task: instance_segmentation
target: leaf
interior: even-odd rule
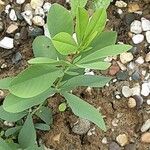
[[[10,94],[7,96],[6,97],[4,101],[3,106],[4,110],[9,112],[12,113],[18,113],[30,108],[36,105],[38,105],[43,102],[49,97],[53,94],[56,93],[51,89],[48,90],[41,94],[35,97],[29,98],[23,98],[17,97],[11,94]]]
[[[21,126],[17,126],[17,127],[10,128],[5,131],[5,136],[8,137],[14,134],[18,133],[21,128]]]
[[[42,147],[38,147],[38,145],[33,145],[29,147],[23,150],[46,150]]]
[[[76,16],[78,7],[84,8],[88,0],[71,0],[71,11],[73,18]]]
[[[96,9],[101,8],[107,8],[110,4],[111,0],[94,0],[94,4],[96,8]]]
[[[0,137],[0,150],[12,150],[6,142]]]
[[[35,126],[35,128],[43,131],[49,131],[50,130],[50,126],[46,124],[42,123],[36,123]]]
[[[61,32],[65,32],[71,35],[73,34],[74,27],[73,23],[73,19],[71,15],[68,10],[61,6],[62,5],[57,4],[53,4],[50,9],[48,14],[47,21],[49,31],[51,35],[51,37],[53,37],[57,34]]]
[[[0,89],[8,89],[10,84],[13,79],[14,78],[8,77],[7,78],[1,79],[0,82]]]
[[[86,32],[86,27],[89,21],[89,19],[88,12],[83,8],[78,8],[77,14],[76,17],[76,29],[75,27],[77,38],[78,44],[82,43],[82,41],[84,36],[85,30]]]
[[[47,57],[53,59],[57,59],[58,55],[58,53],[53,45],[51,41],[48,37],[44,36],[40,36],[36,37],[32,44],[34,56],[37,57]]]
[[[80,76],[76,76],[70,79],[63,84],[60,88],[62,91],[68,90],[72,90],[77,87],[79,86],[83,86],[98,87],[102,87],[111,80],[111,78],[102,76],[98,76],[94,75],[95,76],[91,75],[78,75]]]
[[[48,125],[51,125],[53,121],[52,114],[52,112],[50,108],[42,106],[39,110],[39,111],[36,112],[36,115]]]
[[[114,56],[122,53],[127,51],[132,48],[132,46],[123,44],[119,44],[121,45],[112,45],[105,47],[90,54],[86,56],[77,62],[80,63],[85,63],[96,60],[102,58],[110,56]]]
[[[78,97],[76,96],[65,92],[64,94],[63,92],[63,95],[67,101],[69,106],[70,106],[74,114],[80,117],[88,120],[92,122],[98,126],[100,128],[105,131],[106,131],[106,128],[105,123],[102,116],[96,108],[95,108],[91,105],[84,101]]]
[[[18,141],[21,147],[24,148],[24,149],[29,147],[30,146],[35,144],[36,142],[36,133],[33,122],[32,117],[30,114],[27,116],[27,118],[24,124],[19,133],[18,137]]]
[[[0,119],[5,120],[11,122],[15,122],[19,120],[24,117],[27,113],[26,112],[14,113],[10,113],[4,110],[2,105],[1,107],[0,105]]]
[[[72,37],[68,33],[62,32],[58,34],[53,37],[52,41],[55,47],[59,53],[63,55],[67,55],[73,53],[75,53],[77,51],[77,47],[78,48],[76,43]]]
[[[61,103],[59,106],[59,110],[60,112],[64,112],[65,111],[67,107],[66,103]]]
[[[105,70],[109,68],[111,64],[111,63],[99,61],[95,62],[93,62],[85,64],[76,64],[78,67],[83,68],[92,69],[101,70]]]
[[[34,97],[42,93],[51,87],[53,83],[57,78],[62,76],[63,74],[62,70],[56,67],[47,65],[34,65],[32,66],[31,66],[24,71],[15,78],[14,79],[11,83],[9,89],[12,94],[18,97],[25,98],[29,98]]]

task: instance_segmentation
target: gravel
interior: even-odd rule
[[[137,20],[135,20],[131,23],[130,28],[130,30],[132,33],[139,34],[142,32],[142,25],[141,21]]]
[[[132,38],[132,40],[134,44],[138,44],[144,41],[144,35],[142,34],[136,34],[138,35],[134,35]]]

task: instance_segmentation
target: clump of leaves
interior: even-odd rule
[[[84,75],[84,70],[85,68],[97,70],[106,70],[111,64],[103,60],[109,56],[114,56],[127,51],[131,48],[131,46],[122,44],[120,45],[116,44],[116,32],[103,32],[106,23],[107,17],[106,9],[104,8],[97,9],[94,14],[90,17],[85,9],[80,7],[74,9],[74,13],[70,12],[63,7],[57,4],[53,4],[49,12],[47,19],[47,24],[51,37],[40,36],[35,39],[33,43],[33,50],[35,58],[28,61],[29,67],[25,70],[15,77],[10,77],[0,80],[0,88],[9,90],[10,94],[5,99],[2,106],[0,108],[1,119],[14,122],[19,126],[8,129],[5,133],[6,137],[19,132],[18,139],[21,148],[26,149],[35,146],[36,140],[36,135],[35,128],[42,130],[48,130],[52,122],[52,114],[50,108],[46,107],[46,99],[58,92],[61,96],[65,98],[66,102],[74,114],[78,116],[89,120],[106,132],[106,127],[102,116],[100,112],[90,104],[71,93],[70,91],[80,86],[98,87],[102,87],[111,80],[111,78],[99,75]],[[33,124],[32,118],[34,114],[44,122]],[[17,122],[22,118],[26,118],[24,124]],[[65,111],[64,105],[61,105],[59,109]],[[75,29],[73,18],[72,16],[76,16],[75,21]],[[76,34],[76,38],[72,37]]]

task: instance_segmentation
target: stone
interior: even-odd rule
[[[47,13],[51,7],[51,3],[47,2],[45,4],[44,2],[43,9],[46,14]]]
[[[128,79],[129,78],[128,73],[127,71],[119,71],[116,76],[118,77],[116,78],[120,81],[124,81]]]
[[[3,22],[0,21],[0,31],[1,33],[4,29],[4,25]]]
[[[145,132],[150,129],[150,119],[149,119],[147,120],[146,120],[144,124],[143,124],[141,128],[141,132]]]
[[[9,3],[8,5],[6,5],[5,9],[5,13],[8,14],[10,12],[11,6]]]
[[[150,99],[148,99],[147,102],[148,105],[150,105]]]
[[[141,107],[143,103],[143,98],[139,95],[134,95],[133,97],[136,101],[136,105],[137,109],[141,108]]]
[[[149,83],[146,82],[142,84],[141,95],[145,96],[145,97],[149,95],[150,94],[150,90],[149,85],[150,87]]]
[[[39,27],[29,27],[28,35],[31,37],[36,37],[42,35],[43,35],[43,29],[42,29]]]
[[[134,13],[128,13],[126,14],[125,15],[125,19],[124,17],[125,23],[129,26],[130,26],[132,22],[136,19],[136,14]]]
[[[121,70],[123,71],[127,70],[126,66],[119,61],[117,61],[117,63]]]
[[[120,69],[118,65],[112,65],[109,69],[109,75],[113,76],[117,74]]]
[[[136,81],[140,80],[141,77],[139,71],[135,71],[132,75],[132,77],[131,75],[132,80]]]
[[[31,0],[31,2],[30,3],[32,8],[35,9],[38,7],[42,7],[42,6],[44,2],[44,0]]]
[[[18,29],[18,25],[16,24],[12,24],[7,28],[6,32],[9,34],[13,33]]]
[[[128,107],[131,108],[135,108],[136,106],[136,100],[134,98],[130,97],[128,101]]]
[[[124,150],[138,150],[136,148],[136,144],[130,144],[126,145]]]
[[[24,11],[31,11],[32,13],[33,10],[30,3],[27,3],[24,8]]]
[[[0,41],[0,47],[4,48],[5,49],[12,49],[14,46],[14,39],[13,38],[5,37],[1,40]]]
[[[150,141],[150,132],[145,132],[147,133],[142,134],[141,138],[141,142],[144,143],[148,143],[149,145]]]
[[[142,25],[141,21],[137,20],[135,20],[131,23],[130,28],[130,30],[132,33],[139,34],[142,32]]]
[[[144,35],[142,34],[136,34],[138,35],[134,35],[132,38],[132,40],[134,44],[138,44],[144,41]]]
[[[144,58],[141,56],[139,57],[134,61],[139,64],[143,64],[144,62]]]
[[[4,91],[0,90],[0,101],[4,99],[5,97]]]
[[[123,2],[125,1],[120,0],[118,1],[116,1],[115,6],[120,7],[118,8],[123,8],[127,7],[127,3]]]
[[[123,96],[127,98],[131,96],[132,96],[132,90],[127,86],[123,86],[122,88],[122,92]]]
[[[42,16],[40,17],[45,18],[45,14],[43,8],[39,7],[38,6],[35,10],[34,15],[37,16]]]
[[[140,5],[139,7],[138,3],[129,3],[128,8],[128,12],[132,13],[140,10]]]
[[[14,9],[11,9],[10,13],[9,14],[9,18],[13,21],[17,21],[17,18],[16,13]]]
[[[80,118],[78,122],[73,126],[72,131],[75,133],[80,135],[85,134],[89,131],[90,127],[90,122],[88,120]]]
[[[109,145],[109,150],[121,150],[121,147],[115,142],[111,142]]]
[[[150,21],[147,19],[143,17],[141,19],[142,27],[143,31],[149,31],[150,29]]]
[[[102,140],[103,145],[104,144],[107,144],[108,142],[107,138],[105,136]]]
[[[132,89],[131,87],[133,97],[135,95],[140,95],[141,89],[140,85],[138,84],[140,83],[138,83],[134,85]]]
[[[32,25],[32,20],[33,16],[32,11],[28,10],[29,11],[25,11],[21,13],[21,14],[25,20],[29,25]]]
[[[12,62],[13,64],[17,64],[22,58],[22,56],[20,52],[18,52],[14,54],[12,58]]]
[[[35,25],[40,26],[44,26],[45,22],[43,18],[40,16],[34,16],[32,20]]]
[[[128,144],[128,138],[126,134],[121,134],[117,136],[116,139],[116,140],[120,146],[124,146]]]
[[[16,0],[16,3],[21,5],[22,4],[26,1],[24,0]]]
[[[146,54],[145,60],[146,62],[150,62],[150,52]]]
[[[145,33],[147,42],[150,44],[150,31],[148,31]]]
[[[133,56],[132,53],[128,52],[126,52],[121,54],[120,55],[120,61],[124,64],[125,64],[133,60]]]

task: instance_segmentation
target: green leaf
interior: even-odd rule
[[[23,150],[46,150],[42,147],[38,147],[38,145],[33,145],[29,147]]]
[[[8,137],[14,134],[18,133],[21,128],[21,126],[17,126],[17,127],[10,128],[5,131],[5,136]]]
[[[63,95],[67,101],[72,110],[74,114],[80,117],[88,120],[92,122],[98,126],[100,128],[105,131],[106,131],[106,128],[105,123],[102,116],[96,108],[95,108],[91,105],[84,101],[78,97],[74,95],[67,93],[63,93]]]
[[[0,137],[0,150],[12,150],[6,142]]]
[[[46,124],[42,123],[36,123],[35,126],[35,128],[43,131],[49,131],[50,130],[50,126]]]
[[[1,79],[0,82],[0,89],[8,89],[10,84],[13,79],[14,78],[8,77],[7,78]]]
[[[53,121],[52,114],[52,112],[50,108],[42,106],[36,113],[36,115],[48,125],[51,125]]]
[[[67,55],[73,53],[75,53],[76,52],[78,48],[76,43],[73,38],[72,38],[70,34],[63,32],[62,32],[58,34],[53,37],[52,41],[55,47],[59,53],[63,55]]]
[[[76,29],[75,27],[78,43],[78,44],[82,43],[83,38],[85,33],[87,24],[88,24],[89,20],[88,12],[83,8],[78,8],[77,14],[76,17]]]
[[[74,27],[73,23],[73,19],[71,15],[68,10],[61,6],[62,5],[57,4],[53,4],[51,7],[51,9],[49,11],[47,19],[48,28],[51,35],[51,37],[53,37],[57,34],[61,32],[65,32],[71,35],[73,34]]]
[[[0,105],[0,119],[12,122],[15,122],[19,120],[24,117],[27,113],[26,112],[14,113],[10,113],[4,110],[2,105],[1,107]]]
[[[114,56],[122,53],[127,51],[132,48],[132,46],[123,44],[119,44],[121,45],[112,45],[105,47],[90,54],[86,56],[77,62],[80,63],[85,63],[96,60],[102,58],[110,56]]]
[[[41,94],[35,97],[29,98],[23,98],[17,97],[11,94],[8,95],[5,99],[3,105],[4,110],[9,112],[12,113],[18,113],[30,108],[36,105],[40,105],[39,104],[44,102],[45,100],[53,94],[56,93],[51,89],[48,90]]]
[[[71,11],[73,18],[76,16],[78,7],[84,8],[88,0],[71,0]]]
[[[66,103],[61,103],[59,106],[59,110],[60,112],[64,112],[65,111],[67,107]]]
[[[69,90],[71,90],[79,86],[83,86],[98,87],[102,87],[112,79],[108,77],[93,75],[95,76],[91,75],[78,75],[80,76],[76,76],[70,79],[63,84],[60,88],[62,91]]]
[[[32,44],[34,56],[37,57],[47,57],[53,59],[57,59],[58,55],[58,53],[53,45],[51,41],[48,37],[44,36],[40,36],[36,37]]]
[[[18,141],[21,147],[24,148],[24,149],[29,147],[30,146],[35,144],[36,142],[36,133],[33,122],[32,117],[30,114],[27,116],[27,118],[24,124],[19,133],[18,137]]]
[[[109,68],[111,64],[112,63],[98,61],[96,62],[92,62],[85,64],[76,64],[78,67],[83,68],[91,69],[100,70],[105,70]]]
[[[15,78],[14,79],[11,83],[9,89],[12,94],[18,97],[25,98],[29,98],[34,97],[42,93],[51,87],[54,82],[57,78],[62,76],[63,74],[62,70],[59,68],[52,66],[46,65],[46,64],[44,65],[35,65],[31,66],[24,71]]]
[[[111,0],[94,0],[94,4],[96,8],[96,9],[101,8],[107,8],[110,4]]]

